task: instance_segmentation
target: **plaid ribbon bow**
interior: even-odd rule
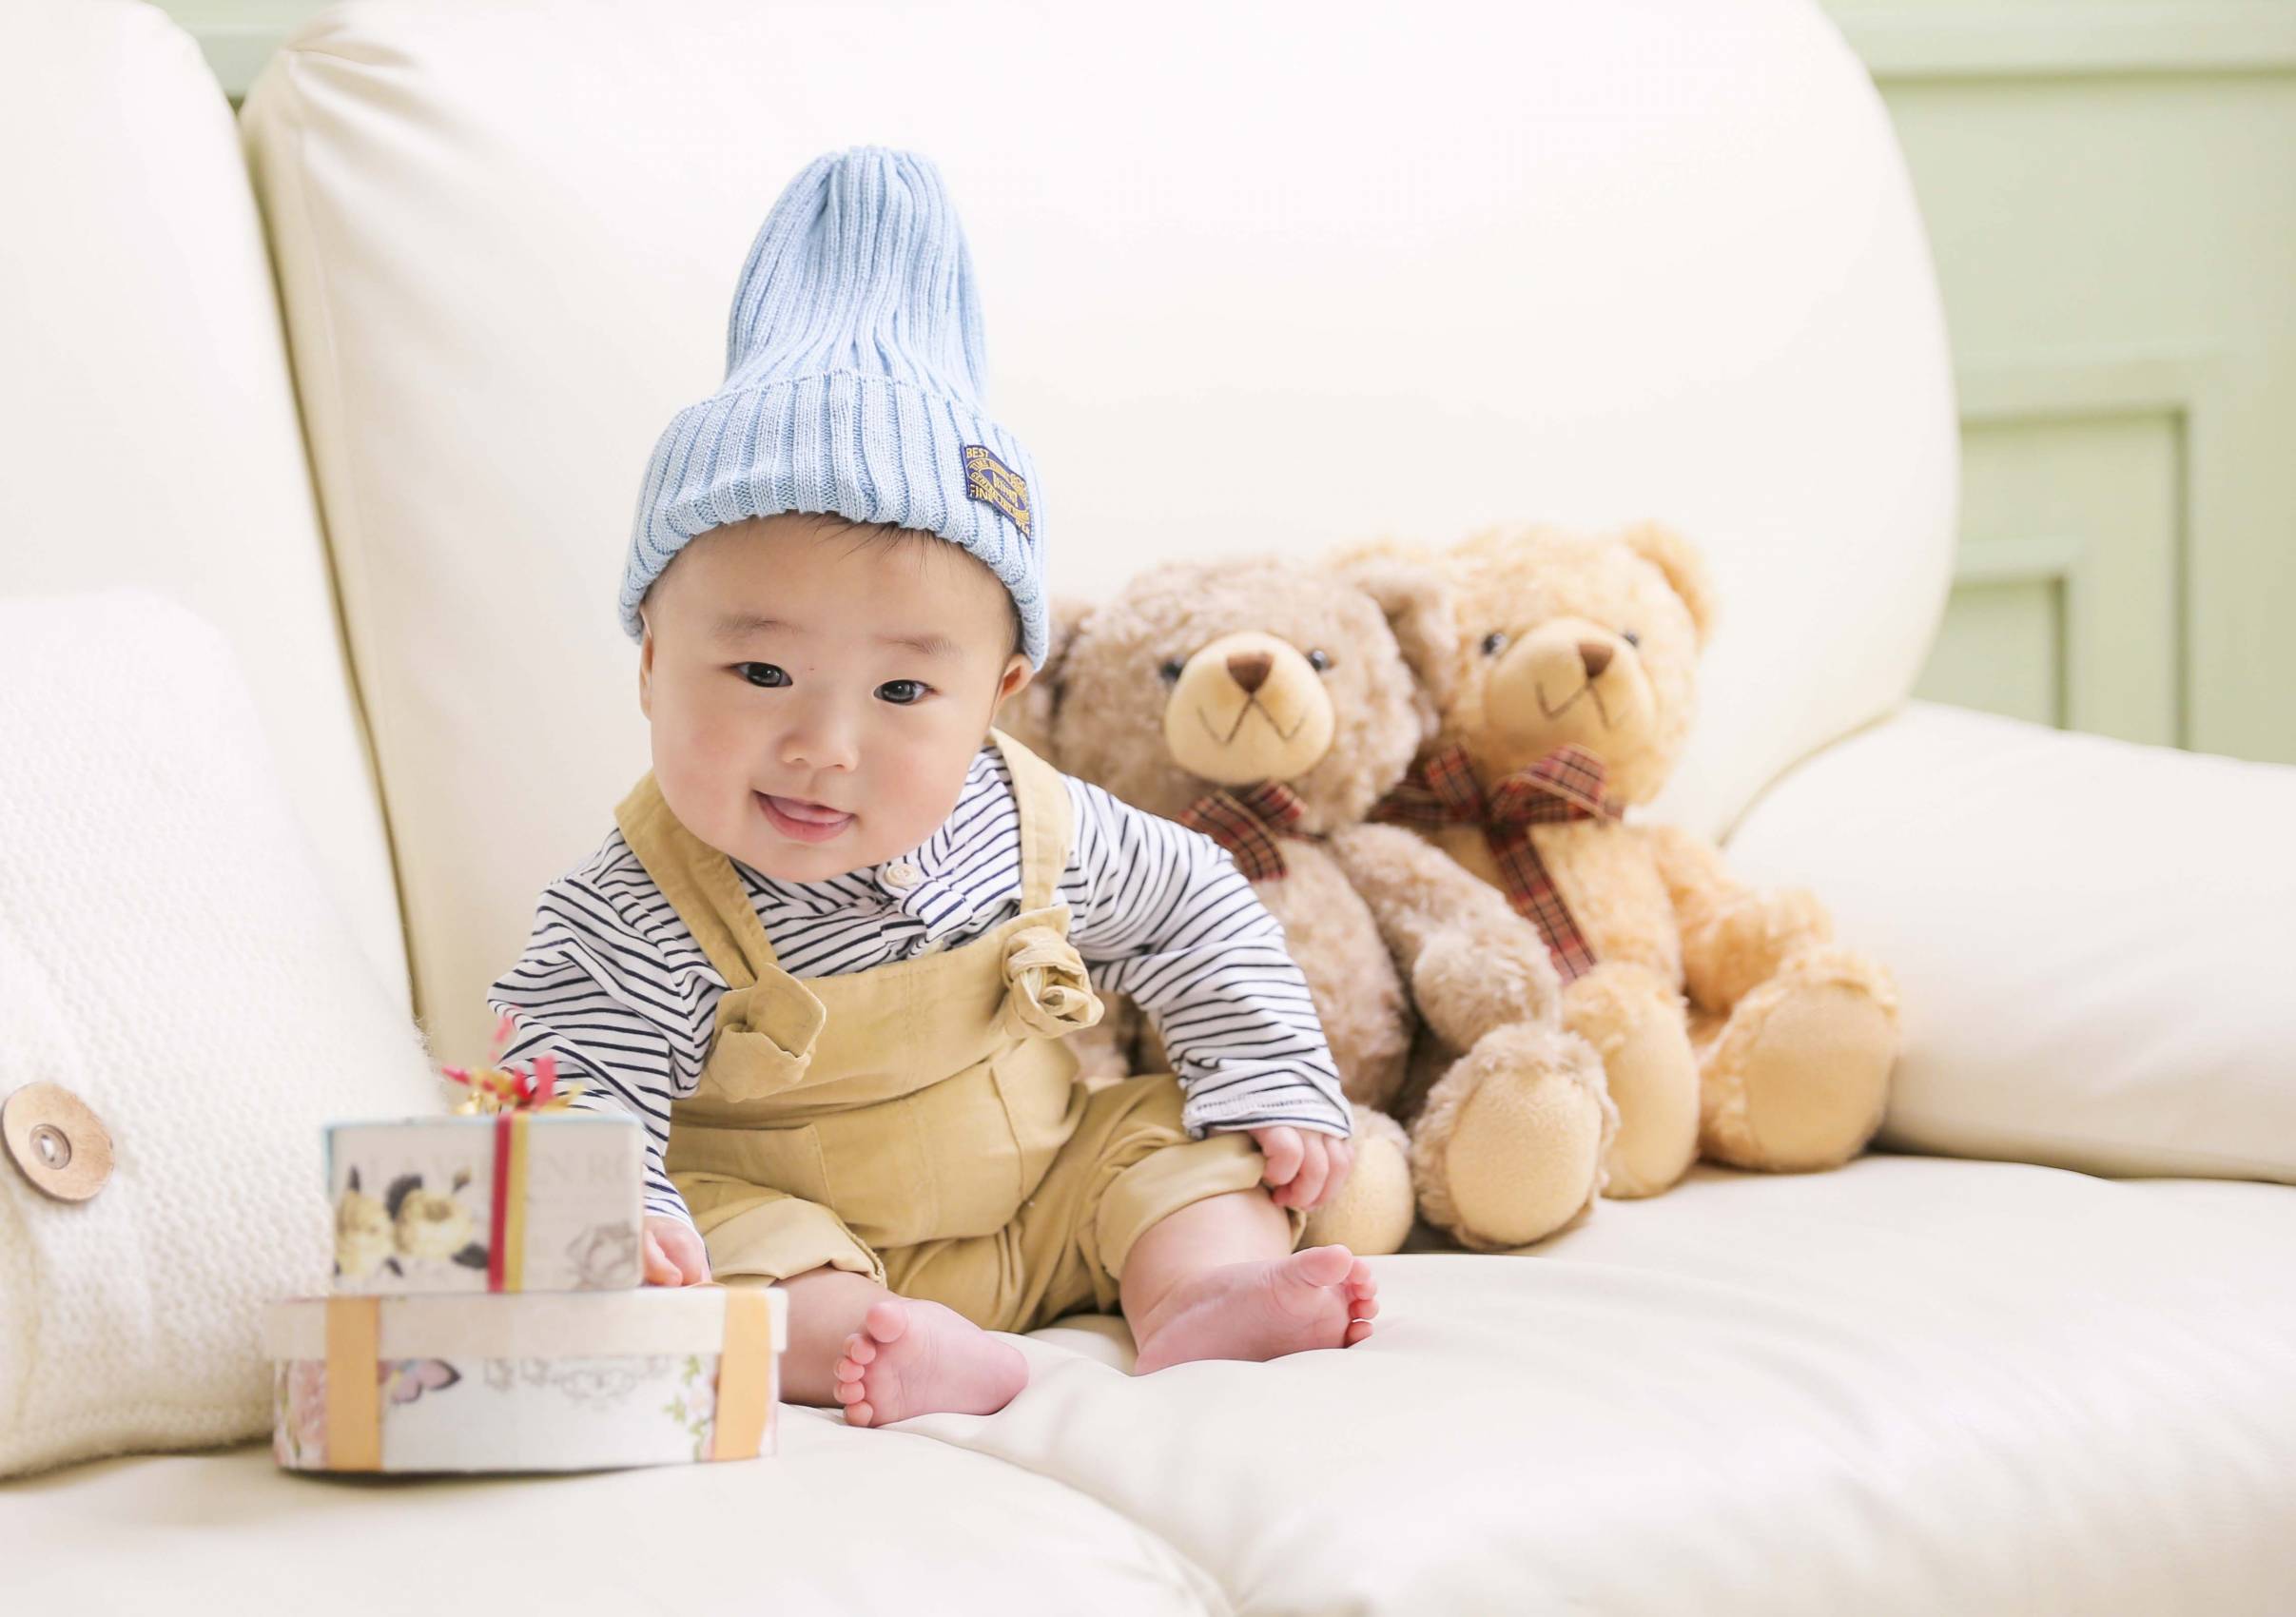
[[[1372,819],[1422,827],[1468,824],[1482,827],[1511,906],[1538,927],[1565,984],[1593,969],[1596,957],[1544,867],[1528,836],[1528,826],[1594,818],[1617,819],[1622,810],[1605,800],[1606,769],[1598,757],[1578,746],[1565,746],[1500,781],[1488,796],[1476,780],[1464,748],[1453,744],[1420,763],[1372,811]]]
[[[1267,781],[1240,794],[1220,789],[1197,798],[1179,817],[1179,824],[1208,835],[1229,851],[1247,879],[1254,882],[1281,879],[1289,869],[1277,843],[1302,816],[1305,805],[1285,784]]]

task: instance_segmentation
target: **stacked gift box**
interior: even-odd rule
[[[773,1451],[778,1353],[786,1343],[786,1295],[778,1288],[642,1285],[644,1139],[634,1117],[569,1109],[572,1093],[543,1056],[533,1066],[447,1070],[471,1095],[457,1112],[434,1118],[335,1124],[326,1131],[326,1173],[337,1230],[332,1295],[274,1303],[264,1332],[275,1376],[275,1457],[287,1469],[338,1471],[554,1471],[751,1457]]]

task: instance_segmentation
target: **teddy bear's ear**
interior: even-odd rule
[[[1693,622],[1699,646],[1703,651],[1715,626],[1718,604],[1708,569],[1702,555],[1690,542],[1670,527],[1657,521],[1645,521],[1627,528],[1619,536],[1626,546],[1657,567],[1674,593],[1684,602]]]
[[[1367,547],[1345,554],[1337,564],[1341,576],[1363,590],[1377,603],[1416,679],[1416,701],[1424,737],[1432,737],[1440,728],[1442,711],[1450,704],[1455,688],[1460,637],[1451,589],[1434,570],[1413,558],[1409,552],[1382,547]]]
[[[1001,706],[994,721],[997,727],[1046,760],[1052,760],[1052,731],[1062,688],[1065,661],[1080,628],[1095,610],[1093,604],[1072,597],[1057,597],[1048,603],[1049,617],[1046,656],[1027,687]]]

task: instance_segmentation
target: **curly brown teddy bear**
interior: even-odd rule
[[[1482,882],[1410,831],[1363,823],[1368,809],[1400,781],[1437,718],[1396,637],[1446,643],[1455,636],[1448,589],[1430,571],[1402,564],[1366,570],[1361,580],[1273,560],[1158,567],[1097,609],[1058,608],[1052,656],[1022,703],[999,721],[1069,770],[1135,805],[1201,829],[1225,845],[1281,924],[1313,998],[1357,1121],[1357,1163],[1339,1198],[1312,1218],[1308,1239],[1391,1253],[1409,1233],[1413,1206],[1468,1246],[1489,1250],[1527,1245],[1573,1221],[1599,1194],[1603,1152],[1616,1125],[1594,1050],[1558,1024],[1558,979],[1537,934]],[[1153,1070],[1161,1055],[1144,1042],[1130,1070]],[[1409,1135],[1389,1114],[1408,1104]]]
[[[1691,726],[1697,658],[1714,621],[1713,594],[1700,556],[1666,527],[1645,524],[1597,536],[1544,526],[1486,530],[1445,553],[1381,541],[1341,556],[1341,569],[1375,576],[1404,560],[1439,567],[1466,605],[1452,638],[1421,646],[1418,670],[1441,711],[1440,732],[1378,816],[1411,826],[1503,891],[1542,931],[1563,980],[1564,1022],[1601,1051],[1621,1122],[1606,1159],[1609,1197],[1649,1196],[1673,1185],[1699,1154],[1740,1168],[1797,1171],[1837,1166],[1860,1151],[1879,1125],[1899,1042],[1895,992],[1880,965],[1833,942],[1828,915],[1807,891],[1753,892],[1733,878],[1711,843],[1680,828],[1621,821],[1623,809],[1652,799],[1674,768]]]

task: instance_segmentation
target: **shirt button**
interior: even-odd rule
[[[885,866],[882,870],[882,878],[885,885],[893,890],[905,892],[917,886],[923,875],[914,864],[905,860],[897,860]]]
[[[15,1090],[0,1107],[0,1137],[20,1171],[41,1192],[59,1200],[85,1201],[96,1195],[107,1180],[112,1167],[112,1143],[101,1120],[76,1095],[57,1084],[37,1081]]]

